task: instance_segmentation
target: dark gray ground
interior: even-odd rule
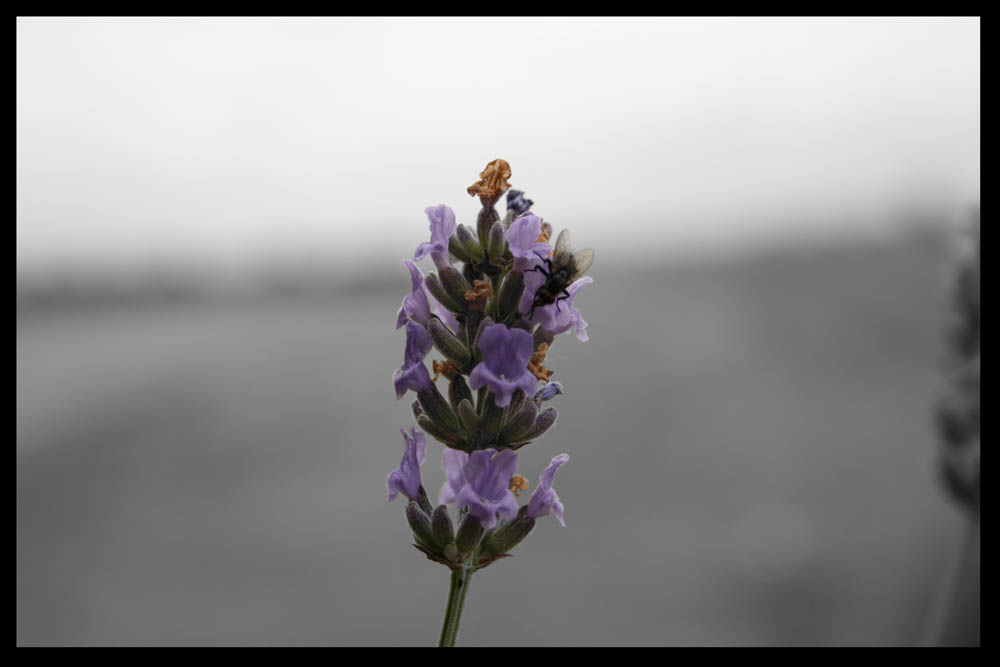
[[[545,519],[510,558],[473,577],[460,644],[891,644],[915,642],[961,525],[936,485],[930,412],[941,354],[939,337],[945,315],[943,255],[938,247],[906,242],[894,246],[834,249],[718,265],[630,272],[621,260],[600,256],[577,303],[590,323],[590,343],[560,337],[548,360],[568,392],[555,400],[561,418],[550,434],[523,451],[521,469],[533,482],[551,455],[571,453],[555,485],[566,504],[567,529]],[[19,315],[17,334],[17,640],[19,644],[431,644],[437,641],[448,575],[410,547],[401,502],[386,505],[384,480],[403,452],[398,428],[412,424],[407,400],[394,403],[390,375],[401,360],[403,335],[391,327],[408,279],[400,268],[398,286],[312,298],[85,309]],[[440,482],[440,446],[432,442],[423,477],[435,494]]]

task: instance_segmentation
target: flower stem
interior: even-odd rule
[[[471,570],[464,567],[457,570],[452,570],[451,575],[450,588],[446,610],[439,643],[439,647],[453,647],[456,640],[467,591],[469,582],[471,578]]]

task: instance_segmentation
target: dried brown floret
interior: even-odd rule
[[[470,302],[469,305],[470,309],[480,311],[484,310],[486,304],[489,299],[495,297],[491,283],[486,280],[473,280],[473,289],[468,291],[464,295],[465,299]]]
[[[542,363],[545,359],[548,347],[548,343],[541,343],[532,356],[528,365],[528,370],[540,380],[547,382],[554,372],[542,367]]]
[[[489,163],[480,174],[480,180],[467,188],[467,192],[472,196],[479,196],[484,206],[492,206],[502,194],[508,190],[510,186],[507,182],[511,175],[510,165],[504,159],[496,159]]]
[[[459,372],[458,368],[450,361],[439,362],[438,360],[432,360],[432,365],[434,374],[432,381],[436,382],[439,376],[442,375],[447,378],[450,379],[456,376]]]
[[[520,491],[526,491],[530,485],[527,478],[519,474],[514,474],[510,479],[508,489],[516,496],[520,496]]]

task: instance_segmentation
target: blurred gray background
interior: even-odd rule
[[[17,24],[17,644],[434,644],[440,627],[448,576],[411,547],[401,502],[386,504],[384,478],[399,462],[410,401],[395,402],[389,375],[401,362],[403,335],[391,327],[409,278],[399,261],[428,236],[423,207],[446,202],[468,224],[479,207],[464,191],[488,161],[502,156],[539,214],[595,250],[594,281],[575,302],[589,323],[590,342],[560,337],[546,363],[565,386],[557,427],[522,452],[521,471],[533,481],[554,453],[572,454],[557,481],[568,527],[544,519],[511,558],[473,577],[459,644],[911,644],[918,640],[961,533],[961,520],[938,486],[931,409],[941,379],[952,235],[980,194],[980,24],[978,19],[20,19]],[[441,483],[440,445],[432,442],[422,476],[433,495]]]

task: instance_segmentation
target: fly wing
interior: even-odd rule
[[[571,281],[583,275],[587,269],[591,266],[594,260],[595,254],[594,250],[591,247],[578,252],[574,255],[573,260],[575,271],[574,275],[571,277]]]
[[[565,229],[558,235],[553,254],[553,263],[558,266],[566,264],[569,260],[571,256],[571,242],[569,230]]]

